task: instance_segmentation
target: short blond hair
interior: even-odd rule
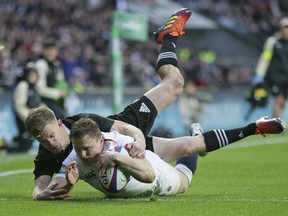
[[[25,121],[25,125],[26,129],[30,135],[31,138],[34,139],[40,137],[46,125],[54,121],[57,121],[56,117],[53,111],[50,109],[46,107],[37,107],[39,108],[31,109],[27,116]]]

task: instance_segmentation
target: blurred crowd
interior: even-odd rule
[[[67,82],[80,92],[88,88],[111,86],[110,59],[110,46],[109,48],[111,15],[115,7],[115,0],[64,0],[60,1],[56,0],[45,1],[37,0],[1,0],[0,11],[1,16],[0,23],[0,87],[14,90],[18,76],[22,73],[24,65],[30,61],[35,61],[42,55],[43,49],[42,45],[47,38],[55,38],[60,51],[58,58],[62,65]],[[190,1],[179,0],[177,1],[216,18],[219,22],[238,31],[260,31],[269,32],[278,21],[278,18],[288,11],[284,0],[256,1],[251,0],[241,1],[214,1],[210,0]],[[180,47],[179,51],[182,70],[185,77],[194,80],[201,86],[214,84],[224,86],[248,84],[252,75],[250,69],[243,66],[233,65],[228,58],[217,62],[217,54],[209,50],[204,50],[195,56],[190,55],[189,50]],[[141,86],[147,88],[155,85],[159,80],[154,67],[159,47],[155,42],[142,42],[122,41],[122,47],[124,58],[124,76],[125,86]],[[266,14],[273,14],[272,18]],[[152,38],[150,31],[150,40]]]
[[[279,20],[283,17],[288,15],[288,0],[203,0],[199,1],[195,0],[187,1],[189,0],[178,0],[176,1],[191,7],[195,10],[200,12],[205,15],[212,18],[216,21],[222,25],[235,31],[239,33],[256,33],[263,36],[264,38],[275,32],[278,27]]]
[[[107,85],[109,79],[107,71],[107,65],[109,65],[108,52],[109,30],[111,13],[114,8],[114,4],[109,1],[95,1],[91,0],[83,1],[72,1],[68,0],[62,1],[20,0],[10,1],[3,0],[0,8],[3,19],[0,20],[0,39],[4,47],[1,53],[1,73],[2,85],[12,88],[15,81],[15,77],[21,73],[21,69],[27,62],[36,60],[42,53],[43,48],[42,45],[47,38],[54,38],[60,50],[58,57],[64,69],[66,79],[71,83],[78,82],[85,86],[98,85]]]
[[[22,70],[26,63],[30,61],[35,61],[42,55],[43,49],[43,44],[47,39],[52,38],[56,40],[60,52],[58,58],[63,68],[66,80],[72,85],[77,85],[76,89],[83,89],[79,85],[87,88],[111,86],[110,59],[110,49],[109,45],[110,35],[110,27],[112,11],[115,10],[115,1],[109,0],[86,0],[80,1],[66,0],[60,1],[54,0],[50,1],[32,0],[14,0],[16,1],[1,0],[0,11],[3,19],[0,19],[0,87],[14,89],[17,81],[17,77],[21,76]],[[125,73],[125,86],[137,86],[141,85],[146,86],[159,82],[159,78],[156,76],[154,67],[158,50],[158,45],[154,43],[123,42],[122,47],[124,57]]]

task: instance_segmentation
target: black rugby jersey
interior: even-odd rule
[[[71,141],[70,144],[61,153],[55,154],[47,150],[41,145],[39,145],[38,153],[37,154],[34,160],[35,168],[33,172],[35,176],[35,180],[36,179],[42,175],[46,175],[53,176],[54,173],[58,173],[61,167],[62,163],[69,154],[73,148]],[[69,117],[66,118],[62,120],[66,127],[70,129],[75,122],[81,118],[90,118],[98,124],[101,131],[104,132],[109,132],[111,128],[114,123],[114,120],[113,120],[100,116],[96,114],[86,113],[83,113]]]

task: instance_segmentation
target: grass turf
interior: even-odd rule
[[[0,214],[7,216],[27,215],[31,216],[48,215],[74,216],[85,215],[154,215],[244,215],[288,215],[288,145],[287,141],[288,133],[278,136],[270,136],[266,138],[255,136],[244,140],[225,149],[210,153],[206,157],[198,159],[198,168],[188,192],[180,195],[169,197],[157,197],[141,199],[106,199],[104,195],[80,181],[71,193],[72,199],[68,201],[33,201],[31,197],[33,186],[33,176],[31,172],[11,175],[2,175],[12,170],[32,169],[34,156],[22,154],[8,155],[0,153]]]

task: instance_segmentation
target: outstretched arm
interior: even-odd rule
[[[49,184],[51,181],[51,176],[46,175],[42,175],[36,179],[34,183],[35,185],[32,196],[34,200],[63,200],[68,199],[71,197],[68,195],[68,191],[65,189],[57,189],[58,183],[56,182]]]
[[[129,153],[131,157],[144,158],[145,156],[145,151],[146,145],[144,136],[141,130],[134,126],[120,121],[115,120],[115,121],[110,130],[111,131],[117,131],[121,134],[130,136],[134,138],[134,142],[130,143],[129,146]]]
[[[106,151],[101,154],[98,162],[97,167],[100,172],[102,172],[107,169],[116,165],[118,165],[120,169],[132,176],[139,181],[145,183],[151,183],[155,180],[156,174],[154,170],[154,169],[150,163],[147,158],[133,158],[129,156],[121,154],[122,153]]]

